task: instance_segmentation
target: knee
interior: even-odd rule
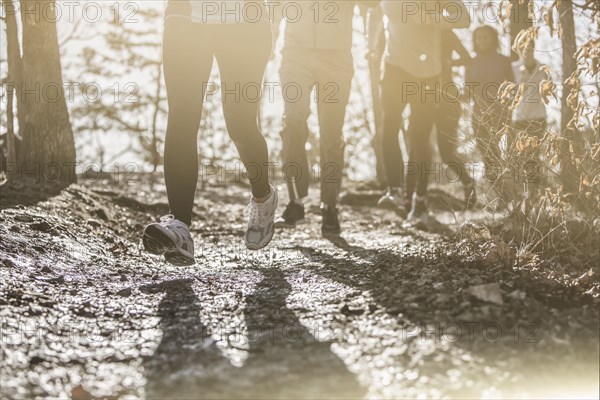
[[[303,132],[308,130],[308,115],[292,112],[286,112],[283,117],[283,127],[282,136],[285,135],[297,132]]]
[[[180,101],[175,102],[169,102],[168,111],[168,127],[174,126],[181,127],[185,127],[189,129],[198,129],[199,127],[202,115],[202,108],[190,103],[183,103]]]
[[[284,143],[300,144],[304,144],[307,140],[309,131],[308,124],[307,120],[303,120],[302,118],[292,118],[284,117],[283,124],[283,128],[280,133],[281,138]]]
[[[324,135],[322,134],[320,143],[321,141],[322,150],[326,153],[330,154],[334,153],[343,152],[345,148],[345,142],[341,133],[341,131],[339,135]]]
[[[236,146],[242,146],[256,143],[256,138],[263,138],[261,133],[257,126],[250,125],[243,128],[239,127],[232,128],[228,128],[228,133],[229,137]]]
[[[247,141],[256,141],[257,137],[263,138],[256,118],[245,118],[240,114],[231,118],[226,118],[225,123],[228,135],[233,142],[237,144],[243,143]]]
[[[195,148],[195,146],[193,143],[197,138],[199,127],[199,122],[194,124],[194,121],[186,121],[181,119],[177,119],[170,116],[168,122],[166,134],[165,138],[165,142],[181,142],[188,143]]]

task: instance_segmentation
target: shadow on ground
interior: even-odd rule
[[[320,341],[299,322],[296,316],[286,305],[286,299],[292,288],[279,269],[261,269],[262,279],[252,295],[248,296],[243,311],[247,332],[247,347],[248,357],[242,367],[234,367],[216,345],[207,328],[200,319],[200,309],[202,305],[194,292],[193,286],[198,281],[180,280],[163,282],[157,285],[143,287],[142,291],[148,293],[164,292],[164,297],[159,306],[160,325],[163,332],[163,337],[154,355],[144,362],[147,382],[146,393],[147,398],[175,399],[188,398],[245,398],[249,399],[264,398],[363,398],[364,391],[342,361],[330,349],[331,343]]]

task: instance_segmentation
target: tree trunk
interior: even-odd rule
[[[27,104],[27,113],[25,121],[23,143],[20,155],[21,176],[35,178],[39,181],[71,183],[76,181],[75,169],[76,155],[73,134],[64,93],[59,48],[56,28],[54,0],[20,0],[23,31],[23,83],[20,103]]]
[[[568,79],[575,71],[577,67],[577,63],[575,56],[577,49],[574,21],[573,5],[571,0],[562,0],[559,4],[560,23],[562,28],[562,41],[563,75],[562,75],[564,86],[563,86],[561,110],[561,131],[565,140],[562,146],[560,158],[561,166],[561,179],[566,193],[574,193],[578,191],[580,181],[578,172],[573,160],[573,155],[570,148],[575,149],[577,146],[575,142],[577,132],[573,131],[568,125],[574,116],[574,112],[567,103],[567,99],[572,89],[572,85],[568,84]]]
[[[16,93],[18,103],[18,97],[21,92],[17,89],[21,86],[22,67],[17,23],[16,18],[16,7],[11,0],[1,0],[5,11],[6,23],[7,57],[7,63],[8,71],[6,88],[7,98],[7,166],[9,171],[14,170],[17,164],[16,133],[14,126],[14,98]],[[17,116],[19,123],[19,129],[22,130],[24,122],[24,111],[22,106],[17,111]],[[7,179],[12,179],[13,175],[11,172]]]
[[[375,133],[372,138],[371,144],[375,154],[376,168],[376,175],[378,183],[383,186],[387,186],[387,180],[383,160],[383,113],[381,99],[380,85],[382,62],[386,41],[384,32],[382,31],[378,42],[380,46],[377,50],[377,55],[376,59],[369,58],[369,69],[370,77],[371,97],[374,116],[375,128]],[[363,17],[365,33],[369,31],[369,24],[371,24],[371,18],[379,19],[384,17],[380,7],[365,11]]]

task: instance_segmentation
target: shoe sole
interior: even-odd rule
[[[257,251],[262,249],[268,246],[272,240],[274,236],[275,231],[275,227],[273,223],[273,226],[269,233],[269,234],[264,240],[264,241],[259,244],[255,246],[252,245],[246,242],[246,246],[248,250]]]
[[[164,254],[165,260],[169,263],[175,266],[179,266],[181,267],[186,266],[190,266],[195,265],[195,260],[188,257],[188,256],[184,255],[177,250],[173,251],[169,251]]]
[[[163,255],[168,249],[174,245],[170,238],[157,228],[153,225],[149,225],[144,231],[143,238],[143,243],[145,250],[154,255]]]
[[[302,225],[306,224],[306,219],[302,219],[302,220],[297,221],[294,225],[285,223],[286,222],[279,222],[275,224],[275,228],[292,229],[296,228],[298,225]]]
[[[187,266],[195,264],[195,260],[180,252],[176,245],[166,234],[152,224],[145,229],[143,237],[143,245],[148,252],[155,255],[164,255],[166,261],[171,264],[177,266]]]

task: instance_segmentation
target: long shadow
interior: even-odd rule
[[[291,287],[285,278],[284,273],[276,268],[266,270],[262,268],[264,278],[252,295],[248,296],[245,311],[245,316],[250,339],[250,354],[254,355],[260,352],[261,356],[249,357],[245,366],[248,370],[259,374],[253,380],[261,387],[267,390],[257,392],[255,397],[290,398],[361,398],[365,394],[352,373],[348,371],[346,366],[331,350],[329,341],[320,341],[317,337],[322,327],[316,326],[307,328],[302,325],[293,311],[286,307],[286,299],[291,292]]]
[[[147,381],[146,388],[146,397],[154,399],[208,398],[214,384],[211,378],[215,371],[221,371],[226,374],[230,368],[230,363],[214,344],[206,328],[202,323],[200,317],[201,305],[192,287],[193,280],[184,279],[163,282],[159,284],[146,286],[140,289],[145,293],[165,293],[158,307],[158,313],[163,336],[158,347],[152,356],[144,361],[144,368]]]
[[[332,244],[367,262],[370,266],[360,265],[348,260],[343,254],[332,255],[322,250],[300,245],[293,247],[310,259],[320,261],[306,268],[326,278],[363,291],[370,291],[375,301],[383,307],[400,311],[406,316],[427,322],[445,320],[454,322],[451,315],[462,308],[460,302],[465,300],[460,293],[450,293],[452,288],[444,284],[460,278],[474,278],[464,283],[471,284],[490,282],[513,282],[514,287],[524,291],[533,298],[535,307],[543,306],[564,309],[580,307],[593,304],[593,299],[591,295],[575,288],[540,280],[534,275],[507,267],[500,268],[487,266],[480,260],[468,256],[448,255],[441,248],[437,254],[430,249],[419,249],[419,242],[414,246],[410,243],[406,243],[409,247],[395,250],[385,249],[369,249],[349,243],[341,237],[336,238],[326,237]],[[437,305],[430,303],[437,293],[445,293],[450,295],[448,300]],[[544,318],[539,312],[528,315],[534,318],[533,323],[542,323]],[[519,315],[500,315],[507,324],[513,322]],[[440,310],[448,311],[448,314],[440,314]]]
[[[179,399],[222,398],[362,398],[365,393],[354,376],[331,350],[331,343],[316,339],[317,328],[310,330],[303,326],[293,312],[286,307],[286,299],[292,288],[281,271],[273,269],[260,269],[264,279],[256,286],[254,293],[246,298],[244,313],[247,329],[248,358],[242,367],[234,367],[209,336],[206,328],[200,321],[201,305],[192,288],[192,280],[180,280],[167,282],[141,289],[147,292],[165,292],[164,297],[159,306],[160,325],[163,332],[163,337],[155,353],[143,363],[147,380],[146,393],[147,398],[175,398]]]
[[[360,246],[351,245],[344,237],[336,235],[324,235],[322,238],[332,243],[336,247],[345,251],[352,253],[356,255],[360,255],[362,253],[369,253],[370,251]]]
[[[529,390],[534,382],[543,386],[559,377],[563,382],[580,382],[586,386],[598,372],[597,356],[597,315],[589,308],[594,300],[590,295],[563,285],[549,287],[534,276],[527,276],[524,272],[506,268],[500,271],[487,268],[479,261],[469,261],[467,257],[439,255],[433,257],[429,254],[399,250],[367,249],[338,240],[333,244],[368,262],[355,263],[343,255],[332,255],[325,251],[304,246],[295,247],[312,261],[305,269],[323,277],[370,294],[375,302],[393,316],[397,315],[400,323],[408,323],[422,330],[417,339],[427,338],[444,343],[444,333],[450,335],[446,344],[467,350],[491,364],[503,359],[515,362],[514,371],[519,371],[526,380],[506,383],[505,390]],[[476,301],[468,302],[469,295],[461,292],[476,283],[514,281],[517,288],[527,293],[528,302],[514,301],[506,297],[502,307]],[[562,310],[566,313],[582,308],[581,315],[594,314],[596,325],[574,330],[567,321],[552,316]],[[563,325],[561,330],[570,332],[571,346],[565,350],[565,346],[554,345],[547,339],[556,329],[556,324]],[[452,368],[452,355],[443,357],[436,351],[436,358],[422,365],[422,371]],[[478,370],[472,370],[472,379],[484,385],[491,378]],[[502,330],[501,341],[487,337],[489,324]],[[453,394],[460,396],[476,396],[478,392],[463,389]],[[566,356],[564,365],[551,362]]]
[[[350,245],[345,239],[326,237],[336,247],[346,251],[368,262],[373,268],[347,260],[346,256],[342,254],[331,255],[327,251],[299,245],[294,247],[309,259],[317,262],[305,268],[323,277],[362,291],[370,291],[375,302],[382,307],[396,311],[407,311],[406,297],[415,289],[405,286],[418,278],[418,272],[415,267],[423,261],[413,256],[403,256],[388,250],[373,250],[355,245]],[[425,297],[427,293],[421,290],[421,296],[414,297],[413,300],[418,300]]]

